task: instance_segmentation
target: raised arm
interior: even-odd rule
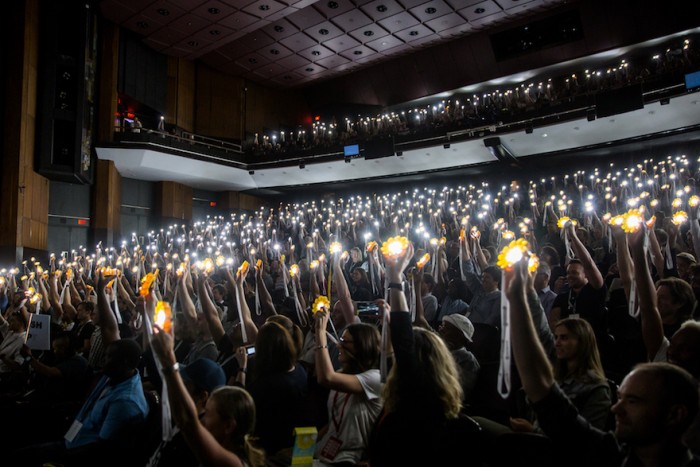
[[[515,265],[513,270],[506,273],[507,288],[506,293],[510,305],[512,352],[527,396],[533,403],[541,400],[548,394],[555,383],[552,368],[540,341],[533,323],[526,296],[527,265],[524,260]]]
[[[255,342],[259,330],[252,319],[251,313],[245,298],[245,282],[248,272],[247,270],[243,273],[239,275],[237,274],[233,275],[227,269],[227,274],[230,286],[238,291],[239,300],[238,301],[241,309],[242,321],[241,325],[245,327],[248,339],[248,342]]]
[[[96,291],[98,300],[96,308],[96,320],[95,324],[100,326],[100,330],[105,347],[111,343],[120,339],[120,336],[117,322],[106,295],[105,288],[107,284],[105,279],[99,270],[96,279]]]
[[[415,291],[416,299],[416,311],[413,325],[430,330],[433,330],[425,317],[423,303],[421,294],[423,279],[423,270],[419,268],[415,268],[412,275],[413,285],[413,290]]]
[[[331,260],[331,266],[333,270],[333,276],[332,280],[334,281],[343,316],[344,323],[352,323],[359,320],[358,319],[354,312],[354,307],[349,289],[342,270],[338,254],[333,254]]]
[[[178,301],[183,311],[183,313],[189,326],[196,326],[197,318],[196,309],[191,297],[187,284],[190,273],[187,267],[182,277],[178,282],[177,286],[178,294]]]
[[[201,306],[211,334],[214,342],[218,343],[226,334],[218,313],[217,307],[211,298],[211,291],[208,284],[205,280],[197,280],[198,290],[198,295]]]
[[[650,360],[654,358],[661,346],[664,338],[662,320],[657,304],[657,294],[653,282],[647,260],[647,256],[643,246],[644,242],[644,232],[641,230],[630,235],[629,239],[632,252],[632,258],[635,264],[634,277],[635,277],[642,329],[642,337],[647,351],[647,355]]]
[[[616,246],[617,262],[621,280],[624,287],[626,297],[629,302],[630,299],[630,295],[632,280],[634,276],[634,267],[630,253],[626,234],[624,232],[619,226],[612,226],[612,231]]]
[[[601,273],[595,264],[588,251],[577,236],[572,222],[566,226],[567,233],[572,247],[577,259],[579,259],[584,269],[585,274],[589,282],[594,289],[599,289],[604,286],[604,280]]]
[[[211,433],[201,423],[195,406],[177,369],[172,337],[164,332],[156,332],[153,338],[152,347],[164,370],[163,374],[167,385],[171,412],[175,421],[193,452],[198,459],[201,465],[212,466],[243,466],[242,461],[236,455],[219,444]],[[235,429],[235,421],[233,426],[226,426],[227,430]]]
[[[48,300],[53,310],[53,317],[55,320],[59,320],[63,317],[64,311],[62,306],[60,302],[60,297],[57,290],[58,288],[58,277],[53,273],[50,278]]]
[[[42,277],[37,277],[37,283],[39,288],[39,292],[42,296],[41,305],[41,309],[44,314],[48,313],[51,308],[51,304],[49,299],[49,295],[48,291],[46,287],[45,279]]]
[[[257,290],[260,301],[260,305],[264,316],[271,316],[277,314],[272,298],[266,286],[263,278],[264,266],[262,263],[259,267],[255,265],[255,278],[257,286]],[[280,268],[284,267],[281,263]]]
[[[315,313],[315,333],[317,346],[315,352],[315,356],[316,366],[315,366],[317,381],[321,386],[341,392],[357,394],[362,394],[364,390],[358,378],[351,374],[344,374],[335,371],[332,364],[328,350],[327,341],[327,328],[330,315],[330,309],[325,312],[321,312]]]

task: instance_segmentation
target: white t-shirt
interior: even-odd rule
[[[382,409],[380,373],[378,369],[373,369],[356,375],[364,391],[362,394],[351,394],[331,390],[328,400],[328,410],[329,416],[328,429],[322,438],[317,442],[316,456],[322,463],[351,462],[355,463],[361,460],[368,445],[370,434]]]

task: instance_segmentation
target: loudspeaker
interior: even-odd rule
[[[50,2],[43,2],[40,14],[40,38],[42,46],[40,52],[37,130],[37,158],[35,168],[37,172],[51,180],[70,182],[91,183],[93,174],[92,161],[92,147],[94,130],[96,69],[97,65],[96,16],[88,2],[76,2],[69,0],[55,0]]]
[[[363,147],[364,158],[367,160],[380,158],[393,156],[395,152],[394,149],[394,142],[392,136],[384,138],[380,138],[376,140],[366,142]]]
[[[596,114],[598,118],[602,118],[623,113],[641,109],[644,107],[642,88],[641,82],[640,83],[613,90],[600,93],[595,97],[596,107]]]
[[[514,167],[519,167],[520,163],[508,148],[505,147],[502,143],[500,137],[490,137],[483,140],[485,146],[490,152],[493,156],[501,162],[506,163]]]

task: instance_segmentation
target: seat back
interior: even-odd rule
[[[473,323],[474,329],[474,333],[472,337],[472,343],[467,347],[477,359],[481,365],[491,363],[498,362],[500,357],[500,343],[501,341],[500,330],[494,326],[482,323]]]

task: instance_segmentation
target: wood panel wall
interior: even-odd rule
[[[285,91],[268,88],[246,80],[216,71],[203,64],[197,64],[197,88],[196,97],[195,132],[202,135],[225,139],[242,140],[245,134],[260,132],[263,128],[276,129],[282,126],[296,126],[310,112],[302,94],[296,91]]]
[[[269,204],[261,198],[243,193],[230,191],[218,192],[217,206],[224,212],[235,212],[239,210],[255,211]]]
[[[174,220],[183,221],[190,221],[192,218],[192,188],[188,186],[178,183],[169,181],[160,182],[155,185],[155,213],[161,222],[169,222]]]
[[[100,78],[97,84],[98,88],[98,93],[97,143],[111,142],[113,138],[114,128],[117,124],[116,116],[118,105],[118,96],[117,87],[119,60],[119,28],[111,22],[101,20],[101,45],[99,58],[100,66]]]
[[[5,14],[11,15],[10,26],[15,29],[11,35],[12,42],[8,45],[7,88],[3,90],[6,94],[5,121],[3,149],[2,193],[0,207],[0,260],[19,263],[25,255],[45,252],[48,244],[48,180],[33,171],[34,162],[37,98],[39,35],[39,0],[9,3]]]
[[[175,125],[189,132],[195,132],[195,111],[196,105],[195,101],[196,91],[196,68],[194,63],[190,61],[175,57],[168,57],[167,79],[166,86],[166,107],[165,120],[167,124]]]
[[[91,226],[94,243],[101,241],[106,245],[112,245],[121,231],[121,177],[115,166],[114,161],[106,160],[97,160],[95,172],[95,183],[93,187],[91,214]]]

